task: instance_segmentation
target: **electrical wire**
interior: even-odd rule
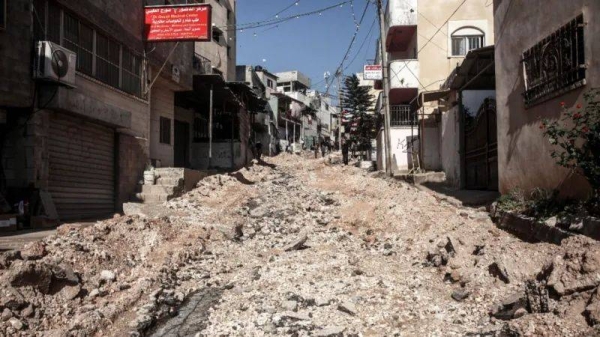
[[[361,26],[363,22],[370,4],[370,1],[367,0],[366,4],[364,9],[359,23],[357,26],[353,36],[347,49],[345,54],[336,70],[335,74],[332,78],[330,84],[328,80],[326,95],[329,95],[329,91],[334,80],[337,76],[341,76],[343,72],[343,68],[344,62],[348,57],[352,47],[356,39]]]
[[[349,1],[344,1],[334,5],[308,12],[286,17],[260,21],[241,24],[234,25],[213,26],[222,30],[231,31],[238,31],[249,30],[258,28],[271,26],[303,17],[314,15],[322,14],[324,12],[332,10],[345,4],[349,3]]]

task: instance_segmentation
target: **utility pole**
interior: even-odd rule
[[[338,99],[340,111],[339,110],[338,127],[338,133],[339,148],[341,152],[342,150],[342,133],[343,117],[342,119],[343,114],[342,99],[341,92],[342,94],[341,83],[341,78],[342,74],[343,73],[339,72],[335,75],[337,76],[338,88]]]
[[[391,155],[390,112],[388,97],[389,92],[388,57],[384,45],[384,40],[386,35],[385,28],[385,20],[382,3],[382,0],[376,0],[377,4],[380,28],[380,51],[382,63],[383,79],[383,84],[382,103],[384,110],[384,119],[385,145],[386,167],[386,174],[393,177],[392,160]]]

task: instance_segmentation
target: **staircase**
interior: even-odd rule
[[[155,176],[156,180],[155,185],[141,185],[141,192],[136,193],[134,200],[146,203],[161,203],[170,200],[183,194],[184,190],[184,180],[185,178],[183,169],[167,168],[155,169]]]
[[[180,196],[184,193],[193,189],[200,180],[208,175],[208,172],[203,172],[180,168],[158,168],[154,170],[156,179],[154,185],[140,185],[138,191],[133,198],[133,202],[139,202],[147,204],[155,204],[165,202]]]

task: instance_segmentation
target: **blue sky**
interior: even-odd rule
[[[311,77],[314,89],[324,90],[323,73],[329,71],[332,75],[342,60],[356,29],[352,13],[353,8],[358,23],[368,0],[354,0],[352,8],[349,1],[342,6],[322,13],[298,18],[280,24],[276,27],[267,27],[238,31],[237,65],[260,65],[272,72],[297,70]],[[282,18],[310,12],[344,2],[343,0],[237,0],[237,22],[239,27],[246,23],[276,19],[274,15],[292,4],[293,6],[278,16]],[[375,5],[370,4],[345,66],[356,58],[344,74],[361,73],[364,64],[375,57],[375,44],[379,34],[379,25],[375,21],[377,14]],[[362,50],[358,51],[363,44]]]

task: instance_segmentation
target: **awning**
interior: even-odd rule
[[[227,87],[232,90],[235,95],[245,104],[248,111],[251,112],[263,112],[267,103],[267,100],[260,98],[249,85],[244,82],[228,82]]]
[[[418,100],[416,103],[418,109],[419,108],[420,108],[422,103],[428,102],[437,101],[446,97],[447,97],[451,90],[450,89],[447,89],[443,90],[426,91],[419,93]]]
[[[195,75],[193,79],[193,91],[181,92],[176,92],[176,104],[179,106],[191,108],[195,108],[199,111],[203,111],[208,112],[210,105],[210,90],[213,89],[213,103],[214,107],[219,109],[224,108],[228,110],[232,108],[236,110],[238,109],[240,105],[231,89],[226,86],[226,83],[221,75],[215,74],[207,74],[203,75]]]
[[[461,65],[454,72],[449,87],[454,90],[495,90],[495,63],[494,58],[495,48],[494,45],[470,51],[465,58]]]

